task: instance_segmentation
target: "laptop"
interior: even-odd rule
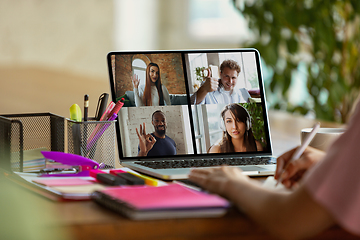
[[[193,168],[214,167],[224,165],[241,168],[246,175],[253,176],[273,175],[276,167],[276,158],[272,156],[272,149],[259,52],[255,49],[225,49],[223,50],[187,50],[165,51],[132,51],[110,52],[107,57],[112,100],[116,102],[123,99],[124,105],[119,111],[116,127],[118,150],[121,165],[142,173],[165,180],[179,180],[188,178],[189,171]],[[213,89],[208,88],[213,83]]]

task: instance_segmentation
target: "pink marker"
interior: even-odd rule
[[[123,100],[124,102],[124,98],[122,98],[122,99],[118,101],[111,111],[107,116],[108,119],[114,115],[112,114],[118,114],[119,110],[123,107],[124,103]]]
[[[111,116],[110,114],[114,108],[116,106],[114,102],[111,101],[110,103],[103,114],[100,119],[100,121],[103,121],[108,119],[109,115]]]

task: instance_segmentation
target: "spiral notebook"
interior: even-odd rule
[[[181,185],[175,183],[158,187],[144,187],[138,186],[130,187],[112,188],[96,191],[90,196],[94,201],[127,217],[134,220],[149,220],[156,219],[179,218],[217,217],[224,215],[229,205],[228,201],[216,195],[206,193],[193,190]]]

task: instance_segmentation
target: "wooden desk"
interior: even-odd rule
[[[221,218],[177,219],[149,221],[131,221],[107,209],[101,207],[91,201],[71,202],[53,202],[29,192],[25,191],[25,198],[33,198],[38,202],[42,209],[51,209],[56,211],[56,224],[60,229],[72,234],[75,239],[84,239],[88,240],[93,239],[162,239],[166,240],[173,239],[179,240],[184,239],[202,239],[206,240],[217,239],[271,239],[264,230],[237,210],[233,209],[225,216]],[[277,112],[271,112],[270,117],[270,123],[272,131],[273,143],[275,154],[279,154],[299,144],[300,144],[300,129],[312,126],[313,121],[307,120],[301,117],[294,117],[285,113]],[[357,239],[336,226],[319,235],[315,239]],[[332,124],[326,124],[322,126],[335,126]]]

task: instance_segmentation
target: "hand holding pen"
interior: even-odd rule
[[[311,147],[307,147],[303,153],[299,158],[295,160],[290,162],[291,157],[297,149],[297,147],[281,155],[277,160],[277,170],[274,177],[275,179],[279,179],[281,174],[282,183],[286,188],[290,188],[295,187],[302,178],[306,171],[316,164],[318,162],[323,159],[326,154],[322,151]],[[284,165],[288,165],[282,172]]]
[[[277,160],[277,166],[275,174],[275,179],[277,179],[277,184],[281,182],[287,187],[291,188],[290,187],[301,178],[306,169],[310,167],[313,163],[312,159],[320,159],[319,155],[318,150],[312,148],[308,148],[308,146],[314,137],[318,130],[321,124],[316,123],[313,128],[310,134],[306,138],[300,147],[295,148],[287,152],[280,156]],[[316,156],[312,156],[313,153]]]

